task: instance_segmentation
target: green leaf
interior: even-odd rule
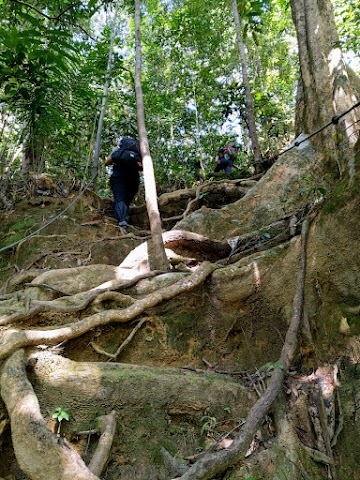
[[[61,424],[61,421],[65,419],[65,420],[69,421],[70,417],[68,412],[62,408],[61,407],[57,407],[55,410],[55,411],[52,416],[52,418],[57,419]]]
[[[275,361],[273,364],[274,367],[279,368],[282,370],[285,370],[285,366],[280,362],[279,361]]]
[[[18,12],[19,16],[23,17],[22,18],[36,27],[41,28],[42,26],[42,25],[39,19],[36,18],[21,10],[21,11]]]

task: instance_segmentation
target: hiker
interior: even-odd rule
[[[220,148],[217,155],[215,160],[217,164],[215,168],[214,172],[219,172],[223,170],[226,173],[230,173],[232,169],[234,160],[237,158],[238,154],[237,150],[234,146],[230,145],[225,147]]]
[[[129,226],[126,219],[129,210],[130,204],[133,199],[138,192],[140,180],[138,171],[142,170],[142,163],[139,143],[137,139],[129,137],[123,137],[120,142],[119,146],[108,156],[105,162],[107,166],[112,165],[113,169],[110,179],[110,184],[114,198],[114,206],[115,216],[118,222],[119,227],[125,229]]]

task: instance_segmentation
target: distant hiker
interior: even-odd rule
[[[110,184],[114,198],[114,206],[115,216],[118,222],[119,227],[125,229],[129,226],[126,219],[129,209],[130,203],[138,192],[140,179],[139,176],[139,171],[142,170],[142,162],[139,143],[137,139],[128,137],[123,137],[120,142],[119,146],[107,157],[105,164],[114,166],[110,180]]]
[[[214,172],[219,172],[223,170],[226,173],[230,173],[232,169],[234,160],[237,158],[238,154],[237,150],[233,145],[228,145],[228,146],[220,148],[217,155],[215,160],[217,164]]]

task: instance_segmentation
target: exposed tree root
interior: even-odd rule
[[[184,254],[190,252],[194,256],[200,256],[202,260],[208,259],[210,261],[214,261],[229,255],[231,251],[231,248],[227,241],[223,241],[213,240],[207,237],[195,233],[182,230],[171,230],[163,234],[163,239],[165,247],[173,250],[177,253]]]
[[[112,411],[109,415],[100,416],[97,421],[101,435],[96,449],[88,466],[89,470],[96,476],[100,476],[108,460],[109,456],[116,430],[116,412]]]
[[[196,187],[195,194],[195,198],[191,199],[188,203],[186,208],[184,212],[180,215],[175,216],[166,218],[163,219],[163,222],[175,221],[180,220],[184,218],[190,213],[192,205],[196,203],[199,199],[200,194],[201,190],[205,187],[205,184],[201,184]]]
[[[234,198],[234,200],[239,199],[247,193],[249,186],[253,186],[256,180],[255,176],[248,179],[233,179],[235,180],[226,179],[204,183],[199,185],[194,189],[189,189],[177,191],[176,193],[171,192],[160,197],[159,202],[160,209],[162,209],[169,203],[176,201],[178,202],[180,198],[189,198],[186,208],[183,213],[175,216],[164,218],[163,221],[166,222],[180,220],[184,218],[193,211],[192,207],[199,200],[201,190],[205,193],[227,195]]]
[[[308,220],[305,220],[302,227],[301,244],[300,264],[297,278],[296,291],[293,303],[293,313],[290,325],[287,332],[279,361],[279,366],[275,368],[265,392],[254,405],[250,411],[245,424],[243,428],[230,447],[214,453],[210,453],[206,455],[198,461],[184,474],[177,479],[186,480],[207,480],[228,468],[241,459],[247,451],[262,420],[267,413],[282,388],[284,378],[287,371],[295,354],[297,342],[297,337],[303,313],[304,297],[304,290],[306,267],[306,245],[308,229]]]
[[[163,457],[165,462],[169,467],[172,476],[177,475],[181,475],[187,471],[188,467],[175,458],[163,447],[162,447],[160,451]]]
[[[332,450],[331,443],[331,439],[329,434],[328,423],[328,419],[327,414],[325,410],[324,400],[320,386],[316,384],[316,388],[319,399],[319,418],[323,437],[325,446],[326,456],[330,459],[330,463],[331,479],[333,480],[337,480],[337,473]]]
[[[89,343],[94,349],[97,353],[105,355],[111,359],[115,360],[119,355],[124,348],[128,345],[134,336],[136,332],[140,329],[142,325],[146,322],[147,318],[144,318],[140,320],[140,321],[125,340],[119,347],[115,353],[111,354],[105,351],[99,347],[93,342]]]
[[[0,317],[0,326],[8,325],[17,321],[22,321],[27,320],[39,313],[43,313],[49,311],[55,311],[63,313],[69,313],[78,312],[86,308],[92,302],[98,303],[107,299],[119,300],[120,293],[114,296],[116,290],[129,288],[141,280],[146,278],[150,278],[165,272],[159,271],[153,271],[138,275],[130,280],[115,280],[109,281],[104,284],[87,291],[72,295],[62,292],[64,297],[49,301],[36,301],[34,306],[23,312],[19,312],[6,316]],[[45,284],[31,284],[31,287],[37,287],[50,288]],[[130,297],[127,296],[127,303],[129,303]],[[122,296],[122,301],[126,299]]]
[[[38,400],[26,375],[26,360],[24,350],[19,350],[10,357],[5,364],[1,378],[1,395],[6,405],[11,421],[12,442],[16,457],[20,467],[32,480],[99,480],[97,476],[89,470],[79,455],[62,439],[51,432],[41,414]]]
[[[304,214],[304,210],[301,210],[287,215],[283,218],[266,226],[242,236],[238,237],[235,244],[232,249],[230,254],[227,259],[219,260],[219,263],[224,264],[234,263],[243,258],[256,252],[266,250],[285,242],[299,234],[301,229],[300,227],[302,218]]]
[[[8,279],[3,286],[0,291],[2,292],[10,289],[12,291],[17,289],[15,288],[18,288],[23,284],[27,282],[31,282],[33,280],[42,273],[43,273],[43,270],[37,270],[31,269],[29,270],[22,271],[18,273],[17,273]]]
[[[137,300],[130,306],[120,310],[107,310],[84,318],[77,322],[71,323],[59,328],[44,330],[25,330],[11,329],[3,331],[0,338],[0,359],[6,358],[17,349],[41,344],[55,344],[65,340],[76,338],[94,328],[114,322],[123,323],[134,319],[148,309],[153,307],[166,300],[169,300],[182,293],[190,291],[199,285],[218,267],[208,262],[204,262],[193,274],[174,283],[173,285],[162,288],[146,296],[145,298]]]

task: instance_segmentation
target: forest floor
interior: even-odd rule
[[[273,478],[299,478],[357,480],[351,473],[358,458],[351,441],[358,433],[356,386],[359,380],[356,370],[350,370],[358,361],[357,306],[360,302],[354,265],[360,265],[357,251],[345,246],[343,238],[353,243],[358,198],[353,191],[346,193],[342,184],[327,201],[331,214],[324,214],[322,206],[311,208],[311,197],[298,199],[299,171],[292,172],[291,161],[299,168],[299,157],[294,154],[294,160],[285,161],[263,179],[227,180],[161,195],[158,204],[170,232],[163,237],[171,252],[172,271],[150,276],[143,248],[149,235],[146,211],[140,196],[130,215],[132,226],[124,236],[118,229],[112,216],[111,201],[88,192],[55,222],[39,233],[1,255],[1,358],[7,359],[2,376],[2,405],[0,414],[1,454],[0,475],[8,480],[47,479],[53,462],[44,463],[44,446],[30,448],[29,412],[20,410],[24,381],[40,403],[37,422],[59,433],[88,464],[97,448],[97,435],[89,433],[98,416],[115,416],[117,427],[109,457],[101,477],[105,480],[165,480],[182,475],[186,478],[266,479]],[[283,375],[283,366],[280,362],[289,323],[294,316],[293,305],[301,248],[300,226],[310,210],[313,216],[309,234],[308,269],[306,284],[307,312],[291,370],[280,396],[259,424],[244,461],[235,456],[233,470],[223,466],[211,476],[187,476],[188,467],[201,466],[202,455],[229,455],[237,450],[238,434],[254,403],[264,395],[274,372]],[[17,202],[12,209],[2,210],[0,248],[25,237],[65,209],[73,197],[37,194]],[[71,416],[59,426],[52,417],[57,407],[65,410]],[[43,472],[33,472],[27,462],[35,457],[38,447],[43,453],[38,460]],[[318,399],[327,389],[329,413],[320,412]],[[345,231],[335,228],[345,216],[348,220]],[[334,252],[342,244],[341,260]],[[91,478],[84,464],[85,474],[76,478]],[[235,239],[236,249],[230,247],[228,240]],[[340,370],[343,387],[337,388]],[[286,191],[287,202],[280,201]],[[323,420],[332,424],[327,430]],[[26,358],[20,355],[25,347]]]

